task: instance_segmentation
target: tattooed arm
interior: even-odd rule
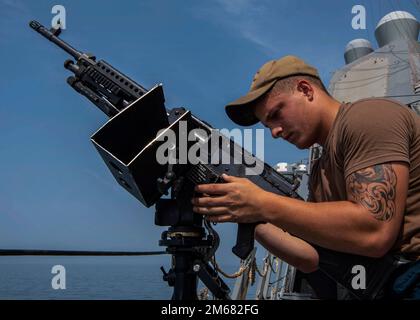
[[[390,221],[395,214],[396,206],[395,202],[396,198],[397,176],[393,168],[392,164],[382,164],[360,170],[350,175],[347,179],[347,187],[350,200],[360,204],[366,208],[376,219],[383,221]]]
[[[356,204],[361,206],[366,209],[368,214],[379,222],[376,232],[377,238],[377,242],[382,249],[379,255],[383,255],[391,249],[396,240],[402,224],[408,185],[408,168],[406,164],[390,163],[385,163],[360,170],[347,177],[347,189],[348,199]]]
[[[408,185],[408,165],[404,163],[387,163],[363,169],[351,174],[347,179],[347,201],[343,201],[316,203],[310,203],[266,193],[265,197],[262,220],[273,224],[304,240],[333,250],[374,257],[381,257],[389,251],[395,242],[402,223]]]

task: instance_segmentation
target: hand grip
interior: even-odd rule
[[[254,235],[255,231],[256,223],[238,223],[237,239],[236,244],[232,249],[232,251],[235,255],[243,260],[245,260],[253,249],[254,247]]]

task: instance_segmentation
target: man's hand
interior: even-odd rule
[[[193,209],[197,213],[205,215],[209,221],[216,222],[252,223],[261,221],[260,213],[262,209],[267,192],[253,183],[248,179],[225,175],[221,176],[226,183],[214,184],[205,184],[196,186],[195,191],[207,195],[202,197],[192,199]]]

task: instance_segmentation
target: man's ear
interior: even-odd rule
[[[308,99],[310,101],[312,101],[314,97],[314,89],[312,84],[305,80],[299,80],[297,84],[297,88],[298,92],[302,92]]]

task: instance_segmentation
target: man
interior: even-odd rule
[[[304,272],[311,272],[317,269],[319,261],[318,252],[313,245],[336,251],[370,257],[382,257],[389,252],[400,254],[411,261],[420,260],[420,118],[407,107],[386,99],[366,99],[351,103],[340,103],[328,94],[321,81],[317,70],[297,57],[288,56],[281,59],[264,64],[254,77],[250,91],[244,96],[226,106],[227,115],[237,124],[246,126],[255,124],[259,121],[271,131],[273,138],[282,138],[302,149],[317,143],[323,147],[323,154],[313,165],[310,181],[310,201],[306,202],[277,195],[262,190],[247,179],[228,176],[224,176],[225,184],[198,185],[196,191],[208,196],[193,199],[194,210],[215,222],[235,222],[240,223],[267,222],[256,227],[256,239],[271,252]],[[420,284],[416,292],[400,288],[401,297],[420,295]],[[416,269],[420,278],[419,264],[414,264]]]

